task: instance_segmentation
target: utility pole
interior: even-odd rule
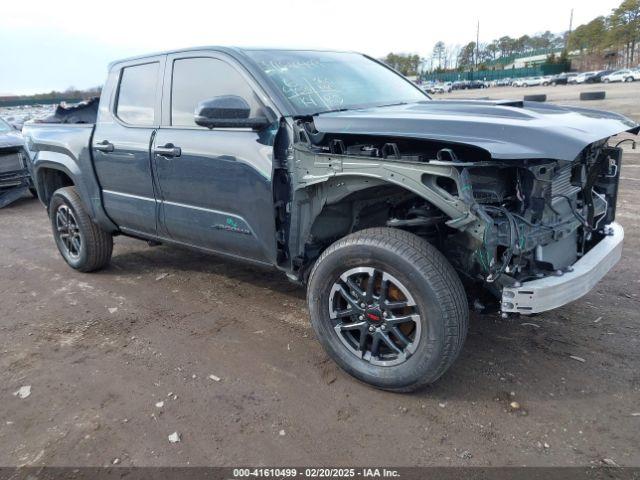
[[[476,45],[475,68],[476,72],[478,70],[479,54],[479,19],[477,22],[477,26]]]
[[[568,49],[568,44],[569,38],[572,32],[572,26],[574,10],[572,7],[570,14],[570,17],[569,28],[567,36],[565,42],[565,50]]]

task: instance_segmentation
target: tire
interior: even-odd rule
[[[606,95],[606,91],[592,91],[588,92],[581,92],[580,95],[580,100],[600,100],[605,99]]]
[[[604,83],[608,83],[611,81],[608,79],[604,79],[603,81]]]
[[[634,80],[634,78],[632,77],[628,77],[623,80],[627,83],[633,82]]]
[[[523,98],[524,101],[545,102],[547,98],[547,94],[534,94],[532,95],[525,95]]]
[[[105,231],[92,221],[85,210],[75,187],[64,187],[55,191],[50,202],[49,212],[54,238],[59,251],[69,266],[81,272],[91,272],[103,268],[109,264],[113,248],[113,239],[111,234]]]
[[[340,239],[325,250],[316,262],[309,277],[307,296],[312,325],[318,339],[331,358],[345,371],[359,380],[381,389],[400,392],[412,391],[434,382],[446,372],[460,353],[467,333],[469,312],[465,291],[456,272],[439,251],[420,237],[401,230],[386,228],[373,228],[360,231]],[[343,277],[354,271],[371,270],[376,285],[376,272],[383,272],[386,278],[378,273],[380,289],[386,281],[388,293],[396,283],[407,290],[408,295],[400,293],[406,300],[416,302],[409,309],[417,314],[413,327],[412,351],[407,355],[408,348],[398,358],[389,360],[380,353],[374,357],[373,352],[374,335],[383,334],[384,326],[397,320],[397,313],[380,306],[377,310],[370,305],[363,313],[368,316],[354,314],[345,325],[368,324],[359,332],[357,344],[365,333],[371,350],[368,354],[363,350],[355,352],[341,332],[338,319],[332,319],[334,307],[332,303],[337,297]],[[389,339],[396,330],[390,325],[386,334]],[[412,315],[404,311],[398,315],[408,318]],[[356,310],[352,306],[347,308],[346,313]],[[374,303],[381,300],[374,296]],[[374,325],[377,330],[370,334]],[[388,297],[395,301],[389,292]],[[371,319],[377,315],[379,320]]]

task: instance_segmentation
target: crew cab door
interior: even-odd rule
[[[125,232],[155,236],[157,231],[157,211],[151,166],[150,149],[151,141],[160,123],[161,87],[165,56],[159,56],[125,63],[112,70],[104,89],[111,98],[104,110],[100,110],[93,138],[92,149],[96,173],[102,189],[104,208],[111,219]]]
[[[155,137],[152,148],[153,157],[158,187],[160,232],[175,241],[262,263],[275,263],[275,224],[272,189],[272,166],[273,144],[277,123],[260,131],[243,128],[221,128],[212,130],[196,125],[193,112],[201,101],[224,95],[236,95],[245,99],[251,107],[252,116],[264,114],[266,97],[239,64],[225,55],[207,51],[168,55],[165,69],[162,124]]]

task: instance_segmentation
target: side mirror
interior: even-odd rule
[[[249,117],[251,108],[245,99],[241,97],[233,95],[215,97],[201,102],[196,106],[195,115],[195,124],[211,129],[216,128],[245,128],[260,129],[265,127],[270,124],[269,120],[265,117]]]

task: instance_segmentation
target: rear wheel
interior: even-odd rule
[[[632,77],[627,77],[626,79],[625,77],[625,82],[633,82],[634,80],[634,78]]]
[[[102,229],[91,220],[84,208],[75,187],[66,187],[56,190],[51,198],[49,210],[55,242],[62,256],[71,267],[82,272],[90,272],[103,268],[110,262],[113,246],[112,235]]]
[[[327,352],[346,372],[363,381],[382,389],[397,391],[410,391],[434,382],[451,366],[461,350],[467,330],[468,310],[465,292],[456,273],[439,251],[422,239],[408,232],[386,228],[361,230],[332,244],[320,257],[311,272],[307,294],[313,327],[319,340]]]

